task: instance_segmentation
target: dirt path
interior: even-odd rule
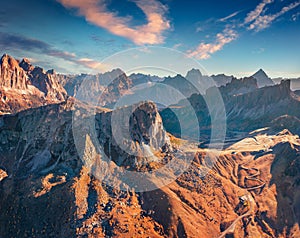
[[[226,234],[231,233],[233,233],[236,225],[237,223],[238,222],[245,217],[250,216],[253,210],[254,204],[255,203],[251,194],[250,195],[249,193],[245,195],[247,199],[247,200],[250,204],[250,208],[249,209],[245,214],[241,215],[235,219],[231,225],[225,230],[222,233],[218,238],[222,238],[226,236]],[[256,168],[250,168],[244,166],[244,165],[240,165],[241,169],[243,169],[247,171],[253,170],[256,171],[255,173],[251,175],[245,176],[245,179],[250,180],[256,181],[261,183],[261,184],[256,186],[245,188],[247,191],[250,191],[264,187],[266,183],[260,179],[256,178],[256,177],[260,175],[260,170]]]

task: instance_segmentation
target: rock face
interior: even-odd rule
[[[256,79],[252,77],[239,79],[233,77],[231,81],[224,86],[222,86],[219,88],[222,95],[225,97],[229,95],[230,96],[235,95],[239,95],[254,91],[258,88],[257,81]]]
[[[165,152],[170,149],[170,140],[163,128],[162,121],[155,104],[151,102],[145,102],[137,105],[121,108],[114,111],[98,114],[95,118],[97,122],[96,129],[98,132],[98,138],[101,144],[105,145],[104,148],[106,155],[120,166],[129,167],[132,169],[138,170],[145,169],[145,166],[149,166],[149,162],[145,156],[145,151],[150,150],[160,152]],[[161,162],[157,161],[151,165],[159,164]],[[150,157],[151,162],[153,162]]]
[[[299,118],[300,114],[299,115],[300,102],[296,100],[291,96],[290,85],[290,81],[287,80],[278,85],[262,88],[252,92],[241,95],[235,96],[229,99],[226,103],[227,118],[229,125],[234,126],[240,127],[240,129],[244,129],[249,128],[250,130],[263,127],[268,126],[271,121],[276,118],[287,114],[293,116],[295,116]]]
[[[260,70],[259,70],[253,75],[251,76],[255,78],[256,78],[258,85],[259,88],[267,86],[271,86],[275,84],[274,83],[261,68]]]
[[[30,64],[29,60],[25,59],[23,59],[20,64],[20,65],[25,71],[28,76],[30,83],[44,93],[46,99],[50,100],[59,101],[65,100],[67,93],[63,86],[59,83],[59,79],[54,70],[50,70],[46,72],[41,68],[39,67],[35,67]]]
[[[18,61],[6,54],[4,54],[1,58],[1,60],[0,65],[1,63],[0,72],[0,87],[5,87],[13,89],[17,89],[26,90],[28,87],[28,77],[24,71],[19,65]]]
[[[59,84],[57,76],[53,71],[44,72],[41,68],[32,66],[28,59],[24,59],[20,62],[6,54],[1,57],[0,74],[0,94],[1,98],[0,103],[0,114],[6,114],[13,113],[30,108],[40,106],[51,103],[55,103],[65,100],[67,95],[65,89]]]

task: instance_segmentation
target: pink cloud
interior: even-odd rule
[[[266,5],[271,3],[274,1],[272,0],[264,0],[259,4],[258,4],[254,10],[248,13],[246,18],[245,19],[244,23],[246,24],[251,22],[255,20],[255,19],[261,15]]]
[[[148,22],[146,24],[134,27],[130,26],[130,17],[120,17],[114,12],[110,12],[107,8],[104,0],[56,0],[60,3],[67,8],[73,8],[78,9],[79,15],[84,16],[87,21],[98,26],[103,28],[116,35],[124,37],[129,39],[136,44],[140,45],[145,44],[159,44],[164,42],[163,32],[169,29],[170,25],[169,21],[165,17],[167,10],[166,6],[162,4],[156,0],[133,0],[138,7],[143,11],[146,16]]]
[[[77,59],[72,62],[74,62],[80,65],[82,65],[88,68],[95,70],[105,71],[106,70],[108,66],[102,63],[89,58],[79,58],[81,59]]]
[[[211,55],[218,51],[219,51],[227,44],[231,42],[236,39],[237,39],[238,35],[237,32],[232,29],[228,28],[224,28],[223,32],[217,34],[216,36],[216,40],[212,43],[200,43],[197,48],[193,51],[188,51],[187,53],[189,57],[194,57],[198,59],[207,59],[211,57]]]

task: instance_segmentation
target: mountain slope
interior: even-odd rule
[[[298,189],[300,176],[298,165],[300,144],[299,138],[286,131],[272,135],[256,134],[254,141],[252,136],[235,144],[220,154],[214,151],[194,149],[186,145],[182,146],[176,142],[178,149],[193,154],[194,160],[188,170],[172,183],[154,191],[137,193],[133,190],[122,191],[108,186],[95,178],[83,164],[76,151],[70,122],[74,108],[74,100],[68,102],[22,112],[13,116],[2,116],[0,135],[2,141],[0,158],[2,174],[8,174],[0,182],[0,235],[4,237],[18,237],[22,234],[41,237],[72,237],[85,236],[108,237],[218,237],[223,231],[241,238],[246,232],[249,237],[299,237]],[[152,125],[159,117],[139,118],[147,111],[156,113],[151,104],[144,104],[136,115],[139,125],[147,124]],[[204,177],[200,174],[208,169],[206,165],[216,160],[212,170]],[[122,155],[119,150],[112,150],[115,158]],[[106,117],[107,112],[99,110],[97,114]],[[140,135],[148,136],[145,130],[140,130]],[[141,137],[137,136],[137,145],[141,144]],[[98,123],[107,132],[107,125]],[[242,197],[247,198],[247,203],[241,202]],[[226,230],[234,223],[234,229]],[[98,118],[98,122],[107,120]]]

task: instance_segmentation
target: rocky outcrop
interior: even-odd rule
[[[60,102],[65,100],[67,95],[65,89],[58,83],[58,77],[54,71],[45,72],[42,68],[32,66],[28,59],[24,59],[20,62],[6,54],[1,57],[0,74],[0,114],[6,114],[13,113],[30,108],[37,107],[47,104]]]
[[[24,58],[19,64],[20,67],[27,72],[29,72],[33,70],[34,70],[34,66],[30,63],[30,60],[26,58]]]
[[[101,144],[103,144],[106,155],[120,166],[129,167],[129,168],[138,170],[145,169],[145,166],[149,166],[150,162],[153,162],[153,157],[150,151],[165,152],[170,150],[170,140],[163,128],[162,121],[155,104],[151,102],[146,102],[127,107],[121,108],[111,112],[102,113],[96,115],[96,129],[98,132],[98,138]],[[155,163],[160,163],[163,161],[155,161]]]
[[[65,100],[67,93],[66,91],[60,83],[59,78],[53,69],[46,72],[42,68],[33,66],[28,59],[23,59],[20,63],[20,67],[22,67],[25,71],[28,76],[30,83],[44,93],[46,99],[50,100],[59,101]]]
[[[4,54],[1,59],[0,66],[0,87],[4,87],[12,89],[17,89],[26,90],[28,87],[28,77],[24,70],[20,67],[18,61],[16,60],[12,57],[6,54]]]
[[[65,100],[67,94],[65,90],[62,86],[58,81],[56,73],[54,71],[50,71],[44,72],[43,68],[36,67],[31,71],[29,72],[31,83],[41,91],[45,93],[45,98],[60,101]]]

